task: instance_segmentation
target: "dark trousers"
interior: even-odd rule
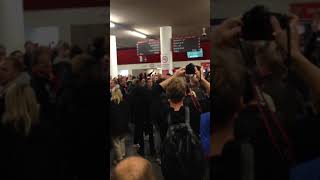
[[[135,124],[134,137],[134,144],[138,144],[140,145],[140,149],[139,147],[138,153],[142,156],[144,156],[144,136],[142,135],[144,135],[143,131],[144,133],[144,128],[143,124]]]
[[[151,123],[147,123],[146,126],[146,134],[150,135],[149,136],[149,141],[150,153],[152,156],[156,154],[155,147],[154,137],[153,124]]]
[[[139,154],[143,156],[144,156],[145,153],[144,148],[144,131],[146,135],[149,135],[149,143],[150,151],[151,155],[155,155],[155,146],[154,142],[153,127],[152,123],[148,123],[144,125],[142,124],[136,124],[134,132],[134,144],[138,144],[140,145],[140,149],[138,151]]]

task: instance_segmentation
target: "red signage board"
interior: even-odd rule
[[[290,4],[290,12],[296,15],[302,20],[311,20],[313,17],[313,15],[315,12],[320,10],[320,2],[312,2],[308,3],[294,3]]]

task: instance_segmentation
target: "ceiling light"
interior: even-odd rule
[[[114,28],[115,26],[116,25],[112,22],[110,22],[110,28]]]
[[[117,15],[115,15],[110,12],[110,21],[117,23],[125,23],[126,21],[126,19]]]
[[[148,37],[146,35],[136,31],[129,31],[131,35],[133,35],[140,38],[144,38],[144,39]]]
[[[147,35],[152,34],[149,30],[144,29],[140,28],[135,28],[135,31],[137,31],[143,34]]]

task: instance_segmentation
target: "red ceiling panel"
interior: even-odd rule
[[[68,8],[72,8],[91,7],[109,7],[109,0],[24,0],[24,9],[27,10],[38,10],[53,9]]]

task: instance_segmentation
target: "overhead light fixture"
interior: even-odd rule
[[[144,39],[148,37],[146,35],[136,31],[129,31],[130,34],[140,38],[143,38]]]
[[[115,26],[116,25],[112,22],[110,22],[110,28],[114,28]]]

